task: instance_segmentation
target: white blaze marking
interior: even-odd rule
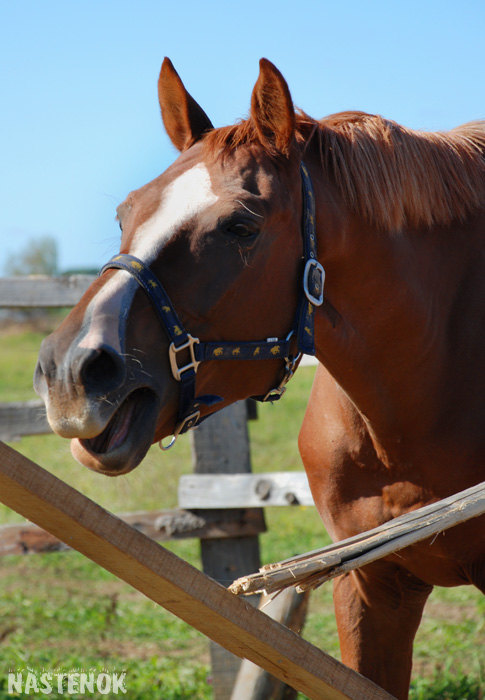
[[[142,260],[148,265],[153,261],[165,242],[187,221],[217,201],[218,197],[213,192],[208,171],[205,165],[200,163],[185,172],[173,181],[163,192],[159,206],[152,216],[136,230],[134,240],[129,252]],[[90,325],[79,343],[80,347],[95,348],[106,343],[121,354],[124,350],[120,345],[120,336],[124,335],[125,316],[137,287],[135,280],[126,271],[118,270],[103,286],[87,306],[85,317]],[[127,285],[131,285],[131,297]]]
[[[164,190],[159,207],[150,218],[137,228],[130,252],[148,264],[153,261],[163,245],[184,223],[216,202],[218,198],[213,191],[208,170],[204,164],[200,163],[179,176]]]
[[[105,344],[122,354],[123,349],[120,345],[120,327],[124,322],[123,311],[126,311],[137,288],[137,283],[126,271],[118,270],[103,286],[91,300],[85,312],[85,319],[89,319],[89,328],[79,343],[79,347],[90,348],[97,348]],[[126,297],[128,289],[127,285],[131,283],[132,289],[131,299]]]

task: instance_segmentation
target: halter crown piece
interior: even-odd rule
[[[315,230],[315,200],[311,178],[305,165],[301,163],[300,168],[303,198],[302,229],[304,263],[299,301],[293,327],[285,339],[271,338],[259,341],[240,341],[202,342],[188,333],[180,320],[170,299],[163,286],[147,265],[134,256],[127,254],[116,255],[101,268],[100,275],[109,269],[123,269],[133,276],[149,298],[170,341],[169,360],[174,379],[179,382],[180,392],[177,418],[173,436],[168,446],[159,445],[163,450],[172,447],[179,435],[198,425],[205,417],[200,417],[200,405],[211,405],[223,401],[221,396],[195,396],[196,373],[200,363],[209,360],[234,360],[283,359],[285,363],[283,375],[279,384],[264,395],[251,397],[259,401],[274,401],[280,399],[295,371],[302,354],[315,355],[314,334],[314,307],[322,305],[325,271],[317,259],[317,246]],[[190,360],[186,364],[179,366],[179,353],[184,352]],[[292,354],[291,346],[296,337],[297,354]]]

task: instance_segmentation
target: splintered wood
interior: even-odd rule
[[[465,521],[485,513],[485,481],[473,487],[427,506],[403,515],[376,528],[327,547],[276,563],[263,566],[257,573],[235,580],[230,587],[231,591],[239,595],[249,595],[262,592],[267,594],[276,593],[292,586],[300,592],[315,588],[332,578],[381,558],[417,542],[424,540]]]

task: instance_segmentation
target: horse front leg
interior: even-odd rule
[[[432,589],[431,585],[426,584],[404,569],[392,563],[381,561],[339,577],[334,583],[334,602],[343,663],[375,682],[400,700],[406,700],[408,695],[412,664],[413,641],[421,619],[425,603]]]

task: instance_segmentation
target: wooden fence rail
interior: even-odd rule
[[[31,399],[31,400],[20,402],[6,402],[0,403],[0,440],[7,441],[12,441],[17,440],[24,436],[47,434],[51,433],[52,431],[47,420],[45,406],[43,401],[39,399]]]
[[[237,537],[254,537],[266,530],[260,511],[255,509],[243,509],[236,511],[207,511],[196,513],[187,510],[173,509],[174,510],[143,511],[117,515],[121,519],[137,530],[157,541],[163,541],[193,538],[218,540]],[[69,550],[68,545],[41,528],[29,522],[0,525],[0,555],[46,553]]]
[[[89,286],[95,280],[95,275],[77,275],[52,277],[40,275],[32,276],[6,277],[0,278],[0,307],[21,308],[57,308],[73,306],[77,303]]]
[[[438,535],[459,524],[479,516],[485,514],[485,481],[465,490],[395,518],[373,529],[321,549],[294,557],[278,563],[263,566],[258,573],[240,578],[231,585],[229,589],[238,594],[249,594],[262,592],[269,594],[281,591],[289,587],[294,587],[301,592],[310,590],[335,577],[399,551],[416,543],[433,538],[430,547]]]
[[[271,506],[313,506],[314,503],[305,471],[295,471],[293,472],[280,472],[236,474],[219,474],[215,475],[201,474],[184,475],[180,477],[178,493],[179,507],[189,509],[222,508],[253,508]]]

